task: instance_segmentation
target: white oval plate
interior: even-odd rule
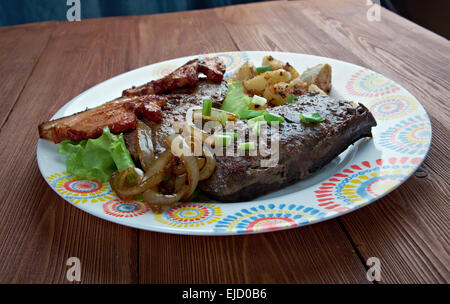
[[[279,230],[302,226],[333,218],[357,209],[370,203],[392,191],[407,179],[421,164],[429,149],[431,140],[431,123],[424,109],[414,96],[396,83],[380,74],[356,65],[328,58],[294,53],[252,51],[248,52],[228,52],[184,57],[150,65],[122,74],[99,84],[86,91],[69,102],[54,115],[54,119],[102,104],[121,95],[122,90],[163,76],[193,58],[208,56],[219,56],[225,60],[228,76],[247,60],[251,60],[255,65],[260,65],[263,57],[269,54],[292,65],[300,72],[319,63],[329,63],[333,68],[331,96],[363,103],[369,108],[377,120],[378,126],[372,129],[373,140],[363,139],[351,146],[329,164],[307,179],[249,202],[231,203],[208,202],[183,204],[172,208],[161,214],[154,214],[144,202],[123,202],[113,193],[108,183],[76,180],[72,175],[65,172],[64,157],[57,153],[57,146],[49,141],[39,140],[37,147],[37,159],[41,173],[52,189],[68,202],[93,215],[112,222],[140,229],[179,234],[202,235],[223,235],[246,234]]]

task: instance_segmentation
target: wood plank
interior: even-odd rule
[[[336,220],[329,221],[290,230],[255,235],[210,237],[169,235],[146,232],[140,232],[141,240],[145,238],[146,242],[140,242],[141,264],[142,270],[140,274],[142,282],[164,284],[174,283],[187,284],[205,284],[209,283],[228,284],[259,284],[326,283],[369,283],[365,276],[365,268],[357,257],[351,245]],[[146,256],[151,252],[152,256]]]
[[[278,51],[302,53],[307,53],[324,56],[331,54],[338,54],[344,57],[336,58],[345,60],[351,58],[346,56],[345,48],[339,45],[329,43],[328,36],[325,32],[315,27],[311,28],[309,23],[305,22],[303,16],[290,13],[291,3],[283,1],[271,2],[258,3],[230,6],[222,8],[216,8],[217,13],[224,23],[237,46],[242,50],[255,50]]]
[[[139,17],[139,66],[143,66],[148,64],[170,59],[199,54],[216,52],[231,51],[237,50],[235,45],[225,29],[223,24],[213,10],[196,10],[179,13],[174,13],[145,16]]]
[[[448,259],[450,249],[448,241],[450,230],[448,220],[450,212],[448,201],[450,195],[448,182],[441,179],[435,172],[428,170],[428,175],[425,179],[414,176],[388,196],[360,210],[344,216],[340,219],[357,247],[360,254],[365,261],[370,257],[379,257],[381,264],[381,283],[397,283],[401,284],[410,283],[450,283],[450,270]]]
[[[137,230],[104,221],[83,212],[59,198],[50,188],[41,176],[36,163],[35,152],[38,136],[37,127],[40,122],[47,119],[69,100],[96,83],[128,70],[130,66],[134,66],[138,51],[136,41],[137,23],[135,18],[112,18],[103,20],[91,20],[74,23],[62,23],[58,26],[30,77],[8,120],[1,131],[0,167],[0,223],[0,283],[66,283],[67,257],[79,257],[82,266],[81,283],[134,283],[138,281]]]
[[[372,256],[379,256],[387,269],[383,273],[383,282],[448,282],[448,197],[448,172],[449,160],[448,135],[449,122],[447,97],[449,86],[449,59],[450,42],[382,8],[381,23],[369,23],[366,18],[367,7],[363,1],[346,0],[337,5],[334,1],[299,1],[244,5],[218,9],[218,13],[240,49],[257,50],[277,50],[307,53],[335,58],[364,66],[380,72],[398,82],[418,98],[431,116],[434,135],[431,149],[423,167],[429,172],[426,179],[413,178],[391,194],[371,206],[346,216],[341,220],[364,260]]]
[[[140,282],[145,283],[263,283],[324,282],[367,283],[364,267],[355,253],[342,230],[335,220],[310,227],[262,235],[231,237],[203,237],[170,235],[140,231]],[[146,40],[150,46],[156,44],[165,46],[156,57],[161,59],[177,57],[191,54],[235,50],[234,44],[215,12],[222,13],[219,9],[146,17],[141,18],[141,47],[147,49],[143,44]],[[162,36],[158,34],[162,29],[173,34]],[[187,46],[187,49],[176,47],[179,45]]]
[[[3,75],[0,85],[0,90],[2,94],[0,97],[0,129],[1,129],[23,88],[34,67],[46,45],[51,34],[57,23],[55,22],[45,22],[33,25],[24,25],[0,28],[0,75]]]

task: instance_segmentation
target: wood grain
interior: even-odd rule
[[[450,196],[448,183],[443,181],[434,172],[429,171],[428,176],[424,178],[412,177],[391,194],[375,203],[353,213],[344,216],[340,219],[365,261],[370,257],[376,257],[380,259],[382,276],[380,283],[448,283],[450,279],[450,271],[448,259],[450,249],[448,239],[450,232],[448,221],[450,212],[449,206],[445,203]]]
[[[373,255],[381,259],[382,283],[445,283],[450,281],[448,260],[449,246],[449,146],[448,92],[450,87],[449,58],[450,43],[441,37],[383,9],[380,23],[367,22],[365,1],[349,0],[338,1],[323,0],[319,1],[281,1],[233,6],[207,10],[147,16],[94,19],[75,23],[46,23],[0,28],[0,73],[12,76],[0,84],[3,94],[0,98],[0,163],[0,283],[66,283],[66,259],[73,256],[81,258],[83,283],[367,283],[365,261]],[[370,68],[392,78],[418,98],[429,114],[433,125],[433,140],[429,154],[418,173],[392,193],[373,204],[340,218],[301,228],[259,235],[220,237],[181,236],[141,231],[110,223],[92,216],[67,203],[51,190],[40,175],[36,161],[37,125],[50,117],[65,103],[91,86],[123,72],[162,60],[201,53],[229,51],[248,50],[286,51],[312,54],[340,59]]]
[[[51,282],[66,283],[66,260],[70,257],[78,257],[82,265],[82,283],[136,283],[138,279],[137,258],[137,231],[101,220],[81,211],[67,203],[51,190],[41,176],[37,166],[35,150],[38,137],[37,126],[41,121],[47,119],[69,100],[96,83],[128,70],[136,57],[137,49],[134,38],[137,33],[137,23],[132,19],[111,19],[104,20],[91,20],[78,23],[61,23],[52,35],[45,52],[41,56],[16,104],[0,134],[1,143],[0,158],[2,165],[0,169],[1,186],[0,195],[0,257],[0,282],[5,283],[47,283]]]
[[[141,231],[141,240],[145,238],[148,241],[140,243],[140,249],[142,270],[140,274],[141,282],[166,284],[171,283],[194,284],[219,283],[250,284],[262,283],[275,284],[308,283],[370,283],[366,280],[364,267],[359,260],[345,235],[336,221],[332,220],[326,222],[291,230],[256,235],[212,237],[184,236],[161,234]]]
[[[17,99],[24,87],[40,55],[43,51],[53,30],[57,24],[56,22],[46,22],[32,25],[25,25],[0,28],[0,75],[2,75],[2,80],[0,83],[0,90],[3,96],[0,100],[0,129],[4,124]]]
[[[222,23],[213,10],[201,10],[179,13],[174,13],[158,15],[142,16],[139,19],[139,38],[140,48],[139,65],[142,66],[148,64],[170,59],[198,54],[207,53],[229,51],[235,51],[237,49]]]

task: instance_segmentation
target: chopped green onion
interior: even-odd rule
[[[205,99],[207,100],[203,100],[202,115],[205,116],[211,116],[212,102],[212,100],[210,99]]]
[[[254,118],[248,120],[248,124],[250,127],[259,121],[264,121],[265,119],[265,115],[262,115],[258,116]]]
[[[270,124],[274,123],[272,122],[276,122],[283,123],[285,121],[284,117],[281,116],[276,114],[270,113],[268,113],[264,115],[265,122],[266,121]]]
[[[234,140],[238,140],[237,139],[238,134],[235,132],[225,132],[221,133],[218,134],[222,134],[224,135],[231,136]]]
[[[227,146],[231,144],[234,140],[234,136],[230,134],[222,133],[217,133],[219,134],[214,134],[215,145],[218,146]]]
[[[168,181],[169,180],[169,176],[166,175],[163,177],[163,181]]]
[[[241,119],[248,119],[260,116],[265,114],[268,113],[267,111],[263,110],[245,110],[241,112],[239,116],[240,116]]]
[[[286,104],[289,104],[290,103],[295,99],[296,95],[292,94],[291,94],[289,98],[286,100]]]
[[[251,103],[261,106],[263,106],[267,103],[267,99],[263,97],[256,95],[254,95],[251,101]]]
[[[260,74],[271,70],[271,65],[264,65],[266,66],[257,67],[256,70],[258,74]]]
[[[305,114],[300,114],[300,120],[304,123],[311,123],[322,122],[323,120],[323,119],[319,113],[303,113]]]
[[[239,149],[242,150],[254,150],[255,148],[255,142],[243,142],[239,144]]]
[[[267,125],[267,122],[265,121],[258,121],[251,127],[252,129],[252,131],[254,135],[259,136],[260,134],[261,129],[261,125]]]

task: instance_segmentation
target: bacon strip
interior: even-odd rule
[[[226,68],[224,64],[220,58],[214,57],[216,58],[206,58],[200,61],[199,62],[199,72],[200,72],[206,75],[207,79],[217,83],[220,83],[223,79]]]
[[[39,133],[41,138],[52,140],[55,144],[65,140],[69,140],[78,141],[101,136],[104,126],[108,126],[112,133],[119,133],[135,129],[137,121],[137,117],[143,116],[153,121],[157,122],[162,118],[161,107],[167,99],[157,96],[146,96],[138,98],[121,98],[107,103],[98,107],[74,114],[70,116],[43,123],[39,127]]]

